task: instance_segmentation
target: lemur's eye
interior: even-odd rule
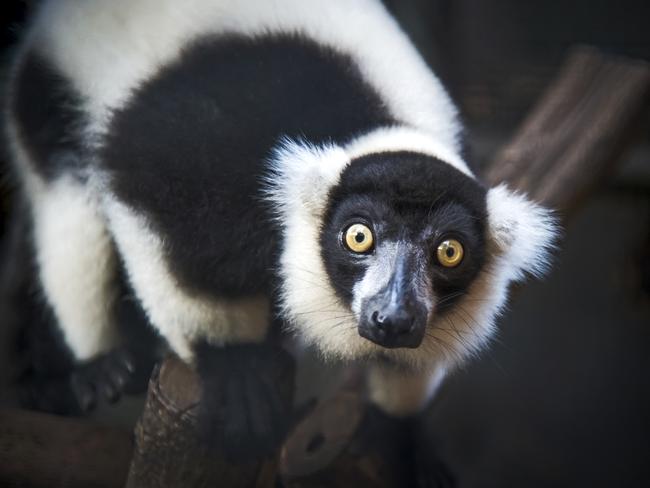
[[[461,243],[454,239],[446,239],[440,243],[437,249],[437,259],[442,266],[452,268],[458,266],[462,261],[464,254],[464,249]]]
[[[370,228],[363,224],[357,223],[348,227],[344,234],[344,243],[350,251],[357,253],[364,253],[372,249],[374,242],[374,237]]]

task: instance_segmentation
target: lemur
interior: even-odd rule
[[[112,367],[98,369],[81,402],[100,384],[113,397],[133,370],[127,356],[111,355],[125,340],[118,334],[116,305],[120,291],[120,272],[143,316],[178,356],[199,370],[207,397],[213,374],[234,378],[232,395],[220,396],[226,425],[234,425],[232,442],[270,446],[277,442],[275,399],[264,365],[273,358],[267,335],[273,315],[280,318],[288,330],[328,360],[362,362],[367,365],[369,401],[391,416],[409,416],[423,408],[445,376],[488,343],[511,282],[545,271],[556,228],[551,212],[503,186],[488,188],[476,178],[462,154],[462,129],[457,110],[441,83],[382,4],[374,0],[93,0],[45,0],[36,10],[13,60],[5,112],[7,138],[21,192],[29,207],[33,251],[42,296],[79,368],[112,357]],[[267,399],[270,405],[258,419],[241,405]]]

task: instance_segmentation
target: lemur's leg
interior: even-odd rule
[[[403,473],[404,479],[412,479],[414,484],[444,488],[456,486],[453,476],[442,459],[437,456],[435,446],[430,445],[428,438],[422,446],[423,438],[420,432],[419,420],[415,415],[423,410],[439,388],[447,373],[443,364],[419,371],[400,370],[388,365],[372,365],[368,372],[368,386],[370,401],[376,408],[369,409],[364,422],[365,426],[361,430],[371,437],[376,445],[390,446],[391,450],[387,455],[399,455],[403,461],[403,466],[407,470]],[[426,451],[426,456],[421,455]]]
[[[176,277],[173,264],[166,254],[163,240],[144,217],[112,197],[105,197],[105,208],[111,231],[124,264],[129,281],[149,320],[181,358],[196,367],[201,378],[203,389],[202,432],[208,441],[216,441],[235,458],[267,453],[279,443],[285,432],[288,415],[276,387],[278,370],[285,365],[286,357],[266,339],[270,319],[268,297],[256,297],[241,299],[227,299],[207,296],[185,289]]]
[[[369,400],[387,414],[398,417],[404,417],[416,414],[422,410],[433,396],[444,378],[446,373],[444,369],[440,367],[418,372],[408,371],[402,371],[392,366],[373,365],[369,368],[368,377]]]
[[[84,129],[87,117],[83,109],[83,101],[70,81],[34,49],[25,47],[18,55],[10,77],[5,125],[8,146],[16,176],[27,204],[29,219],[29,256],[30,276],[40,293],[38,297],[28,296],[42,316],[41,320],[29,320],[30,337],[25,338],[33,344],[48,344],[60,336],[62,341],[56,341],[59,360],[44,371],[32,367],[33,375],[24,382],[37,386],[36,396],[46,397],[44,401],[35,400],[34,408],[62,410],[62,405],[51,403],[59,398],[67,398],[66,392],[56,390],[73,386],[74,411],[93,406],[96,392],[102,393],[110,399],[116,399],[130,370],[130,364],[123,351],[112,351],[120,340],[114,313],[119,290],[116,253],[96,196],[87,178],[91,159]],[[25,316],[37,318],[37,312]],[[36,358],[39,352],[36,348],[32,357]],[[37,338],[41,332],[45,333],[43,339]]]
[[[69,382],[81,412],[94,407],[98,393],[112,402],[117,399],[133,372],[133,359],[123,350],[117,349],[120,339],[114,312],[118,294],[117,261],[112,241],[94,194],[86,184],[71,176],[62,176],[47,183],[29,174],[31,188],[29,192],[33,225],[33,241],[37,273],[46,304],[50,309],[76,364],[69,377],[60,380]]]
[[[70,177],[63,177],[51,183],[43,184],[38,194],[32,196],[33,236],[39,277],[46,299],[59,323],[66,343],[78,361],[86,361],[108,351],[118,343],[118,333],[111,313],[116,296],[116,279],[117,263],[110,236],[96,201],[85,185]]]

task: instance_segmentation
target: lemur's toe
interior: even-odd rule
[[[134,362],[128,351],[119,348],[108,352],[76,368],[71,375],[70,382],[82,412],[89,412],[96,406],[98,395],[110,403],[116,403],[121,397],[134,372]]]
[[[101,371],[99,376],[99,380],[102,386],[102,390],[105,398],[112,403],[116,402],[121,396],[127,383],[130,381],[135,371],[134,362],[130,354],[127,350],[120,348],[110,352],[104,357],[100,367]]]
[[[78,372],[73,372],[70,377],[70,386],[77,401],[78,406],[82,413],[87,413],[93,410],[96,406],[97,402],[95,386],[82,374]]]

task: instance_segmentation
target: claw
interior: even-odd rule
[[[95,389],[91,383],[77,373],[73,373],[70,380],[73,393],[74,393],[80,408],[83,413],[87,413],[94,409],[96,405],[96,393]]]

